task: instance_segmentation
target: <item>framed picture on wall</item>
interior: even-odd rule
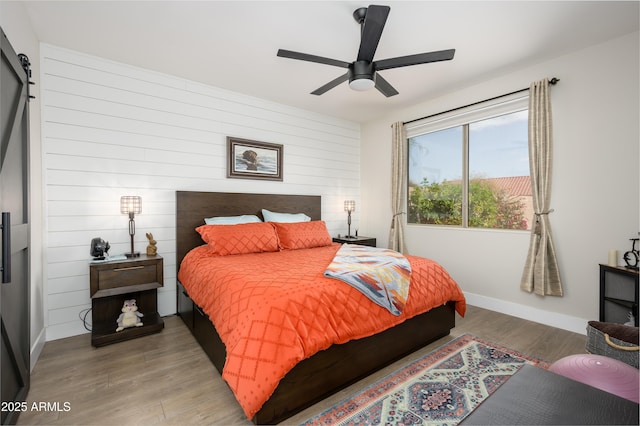
[[[281,181],[283,180],[283,145],[243,139],[232,137],[227,137],[227,177],[232,178],[255,179]]]

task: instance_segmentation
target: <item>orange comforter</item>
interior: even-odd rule
[[[464,296],[457,284],[439,264],[424,258],[407,256],[412,266],[411,283],[407,305],[402,315],[394,316],[384,308],[373,303],[357,290],[341,281],[324,277],[323,273],[341,245],[335,244],[326,247],[255,254],[217,256],[206,246],[195,248],[183,259],[178,278],[192,299],[209,316],[226,347],[227,357],[222,376],[228,383],[248,418],[252,418],[273,393],[279,382],[298,362],[335,343],[343,343],[375,334],[451,300],[456,302],[456,311],[463,316],[466,308]]]

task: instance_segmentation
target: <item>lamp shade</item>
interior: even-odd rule
[[[142,211],[141,200],[141,196],[122,196],[120,204],[121,214],[140,214]]]
[[[344,203],[344,211],[348,212],[352,212],[355,211],[355,201],[353,200],[345,200]]]

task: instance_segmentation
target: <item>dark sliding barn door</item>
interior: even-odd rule
[[[18,56],[9,43],[4,32],[0,29],[1,60],[0,65],[0,208],[2,215],[1,274],[0,295],[1,341],[0,364],[0,374],[2,406],[1,417],[2,424],[15,423],[21,410],[20,403],[26,400],[30,382],[30,342],[29,235],[29,181],[28,158],[29,154],[28,77],[28,60],[25,55]]]

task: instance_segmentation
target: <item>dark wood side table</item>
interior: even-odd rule
[[[600,302],[599,321],[606,322],[624,323],[630,320],[628,317],[629,312],[633,313],[635,326],[638,327],[639,283],[639,271],[623,267],[600,264]]]
[[[97,347],[159,332],[164,328],[164,323],[157,311],[157,289],[163,286],[163,258],[159,255],[151,257],[142,254],[141,257],[90,264],[90,293],[92,301],[92,345]],[[118,318],[124,303],[127,299],[135,299],[139,311],[144,315],[141,319],[143,326],[126,328],[120,332],[116,332]]]
[[[335,237],[332,239],[334,243],[335,242],[343,244],[346,243],[363,245],[367,246],[376,247],[376,238],[370,237],[358,236],[352,237],[348,237]]]

